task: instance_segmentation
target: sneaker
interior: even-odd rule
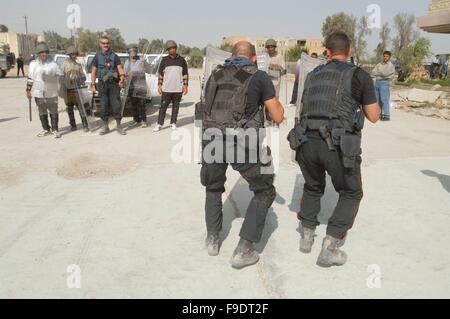
[[[45,130],[43,131],[36,136],[40,138],[42,137],[45,137],[51,135],[51,132],[47,130]]]
[[[155,132],[159,132],[161,130],[162,126],[158,124],[159,125],[155,125],[157,126],[152,130]]]
[[[206,240],[206,245],[208,252],[209,256],[218,256],[219,254],[220,248],[221,242],[220,244],[220,239],[219,235],[215,234],[216,235],[208,235],[207,239]]]
[[[51,134],[57,139],[61,138],[61,134],[57,131],[52,131]]]
[[[174,129],[174,131],[177,130],[177,125],[176,124],[172,124],[171,126],[173,131]]]
[[[143,128],[147,128],[148,126],[149,125],[145,122],[142,122],[141,126],[139,127]]]

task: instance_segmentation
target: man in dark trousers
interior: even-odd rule
[[[173,130],[177,130],[177,122],[180,104],[183,94],[188,95],[188,85],[189,81],[188,66],[186,61],[184,58],[177,54],[177,43],[171,40],[167,42],[166,47],[169,55],[163,58],[160,65],[159,76],[158,91],[162,96],[159,114],[158,123],[153,132],[159,132],[164,125],[164,123],[168,106],[172,103],[172,108],[171,125]]]
[[[100,135],[104,135],[109,133],[109,118],[111,115],[116,119],[117,133],[121,135],[126,135],[126,133],[123,129],[121,124],[122,116],[121,112],[122,107],[120,93],[125,84],[125,73],[120,58],[111,50],[109,37],[104,36],[100,38],[100,50],[95,56],[92,63],[92,71],[91,75],[92,81],[92,90],[93,94],[97,94],[97,88],[100,95],[102,108],[101,115],[104,124],[100,132]],[[98,79],[98,88],[95,82],[95,79]]]
[[[16,58],[17,70],[17,77],[19,77],[20,71],[22,72],[22,76],[25,77],[24,68],[24,60],[22,55],[20,53],[17,59]]]
[[[363,194],[361,179],[361,135],[365,117],[374,124],[380,119],[380,111],[371,77],[367,72],[347,62],[351,54],[350,41],[345,33],[337,32],[328,36],[325,43],[329,62],[317,68],[307,76],[302,102],[302,109],[299,122],[289,135],[292,149],[297,151],[296,158],[305,179],[304,192],[301,204],[301,210],[298,215],[302,232],[300,251],[304,253],[310,253],[314,242],[316,227],[320,225],[317,217],[321,208],[321,202],[326,186],[326,173],[330,174],[335,189],[339,194],[339,201],[329,222],[327,232],[317,264],[322,267],[339,266],[345,264],[348,256],[340,249],[344,244],[348,232],[353,226]]]
[[[225,191],[226,172],[229,165],[240,174],[249,184],[250,190],[255,194],[248,208],[240,234],[241,239],[231,259],[231,265],[235,268],[239,269],[256,264],[259,260],[259,256],[252,245],[261,240],[267,214],[276,196],[273,171],[266,170],[270,164],[263,160],[259,155],[252,158],[250,150],[260,149],[260,140],[252,140],[243,148],[239,141],[229,144],[229,140],[234,141],[236,136],[230,133],[230,129],[238,130],[244,135],[254,132],[254,136],[259,136],[260,131],[264,129],[264,106],[274,123],[281,123],[284,118],[284,109],[276,97],[276,91],[270,78],[265,72],[257,70],[255,47],[248,42],[244,41],[236,44],[233,50],[232,57],[214,71],[207,82],[203,115],[203,163],[201,171],[201,181],[206,190],[206,203],[205,207],[207,230],[208,234],[206,242],[209,256],[218,256],[221,244],[219,234],[222,229],[223,218],[222,205],[222,195]],[[210,151],[212,145],[226,149],[226,154],[219,155],[220,151]],[[245,156],[236,158],[233,154],[239,154],[240,149]],[[229,156],[230,149],[233,155]]]

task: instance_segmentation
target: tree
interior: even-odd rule
[[[194,68],[201,68],[203,64],[204,55],[202,50],[196,47],[190,49],[190,55],[188,60],[189,66],[189,67]]]
[[[360,62],[365,55],[365,51],[367,47],[367,44],[366,37],[372,33],[368,26],[368,22],[367,17],[361,17],[358,25],[356,35],[354,49],[354,55]]]
[[[397,34],[394,40],[394,53],[397,57],[401,58],[402,54],[409,48],[414,45],[419,38],[420,34],[418,30],[415,28],[416,20],[414,15],[411,15],[404,13],[395,16],[394,21],[394,26],[397,32]]]
[[[149,40],[144,38],[140,38],[138,43],[138,47],[140,52],[145,53],[149,51],[149,46],[150,42]]]
[[[231,52],[233,51],[234,46],[230,43],[226,43],[222,44],[219,48],[224,51]]]
[[[0,32],[4,33],[2,32],[8,32],[9,30],[7,26],[2,24],[0,24]]]
[[[402,58],[400,61],[400,66],[403,72],[405,78],[409,77],[414,69],[422,66],[425,59],[431,55],[431,44],[430,40],[424,37],[419,37],[415,43],[407,48],[402,50]]]
[[[288,61],[291,62],[298,61],[301,57],[302,53],[304,53],[308,54],[308,50],[306,47],[299,44],[293,48],[289,49],[287,56]]]
[[[57,51],[62,51],[67,49],[71,44],[71,43],[70,39],[64,37],[53,31],[48,30],[50,31],[44,31],[43,34],[45,41],[50,48],[53,49]]]
[[[163,39],[155,39],[150,42],[150,47],[149,52],[153,54],[160,54],[165,51],[165,43]]]
[[[352,15],[348,15],[342,12],[336,14],[332,16],[328,16],[325,21],[322,28],[322,33],[324,38],[328,37],[332,33],[337,31],[341,31],[345,32],[351,41],[352,45],[355,45],[356,41],[357,21],[356,17]]]
[[[94,52],[98,51],[99,47],[99,39],[101,35],[99,32],[93,32],[87,29],[85,30],[80,28],[77,32],[78,42],[78,49],[82,52],[87,53]]]
[[[390,41],[390,36],[391,28],[389,27],[389,23],[385,23],[382,27],[380,33],[379,32],[380,41],[375,51],[376,57],[376,61],[380,61],[382,58],[383,54],[388,48]]]
[[[111,47],[114,51],[119,52],[126,52],[127,50],[127,46],[124,39],[121,34],[120,30],[116,28],[108,28],[101,34],[105,36],[106,36],[110,39]]]

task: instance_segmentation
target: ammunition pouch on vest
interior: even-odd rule
[[[325,65],[320,66],[308,75],[305,86],[305,91],[303,99],[303,108],[300,120],[295,129],[291,131],[288,137],[292,149],[296,150],[308,141],[307,136],[307,132],[312,131],[321,131],[328,130],[330,136],[328,137],[327,142],[331,151],[336,150],[340,150],[343,162],[345,168],[353,168],[356,163],[357,157],[361,155],[361,131],[364,127],[365,117],[360,103],[353,98],[352,91],[352,85],[353,77],[357,68],[351,64],[331,62]]]
[[[115,54],[111,51],[105,54],[101,52],[97,53],[98,63],[98,71],[97,76],[98,80],[106,83],[113,82],[119,82],[119,75],[117,70],[117,66],[115,64]]]
[[[250,65],[241,67],[233,65],[227,65],[225,66],[219,66],[213,73],[208,81],[204,104],[200,103],[196,106],[196,119],[202,119],[204,129],[215,128],[222,130],[225,134],[227,128],[236,129],[259,128],[264,127],[264,119],[263,108],[259,107],[253,114],[246,114],[248,89],[252,78],[258,70],[255,65]]]

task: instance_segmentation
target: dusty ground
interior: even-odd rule
[[[199,182],[199,166],[195,164],[174,164],[170,156],[176,142],[171,140],[172,131],[168,129],[156,134],[150,129],[132,129],[125,138],[114,133],[104,137],[79,131],[67,133],[68,119],[61,102],[61,125],[65,131],[62,140],[34,137],[41,130],[35,106],[34,121],[29,124],[24,79],[8,78],[0,81],[0,256],[0,298],[73,298],[335,298],[442,298],[450,296],[450,256],[448,252],[450,213],[450,126],[448,121],[393,110],[393,122],[367,125],[364,135],[364,157],[363,172],[365,195],[357,221],[344,249],[349,255],[349,263],[343,267],[323,270],[315,265],[325,227],[321,227],[312,255],[306,256],[299,253],[296,213],[299,208],[303,179],[297,166],[291,162],[291,154],[285,141],[290,125],[281,127],[281,166],[276,182],[278,197],[268,217],[263,241],[257,246],[263,257],[257,266],[240,271],[233,270],[227,263],[238,240],[238,232],[250,197],[246,185],[230,170],[225,199],[225,228],[222,236],[225,240],[220,257],[208,257],[203,245],[205,235],[203,211],[204,192]],[[198,71],[193,71],[190,94],[183,100],[179,126],[192,132],[194,104],[199,96]],[[81,271],[81,289],[68,289],[68,265],[78,265]],[[330,186],[323,201],[322,223],[330,215],[337,198]],[[157,107],[153,106],[149,111],[150,123],[155,124]],[[372,288],[379,270],[380,288]],[[293,108],[288,108],[288,118],[292,120]]]

